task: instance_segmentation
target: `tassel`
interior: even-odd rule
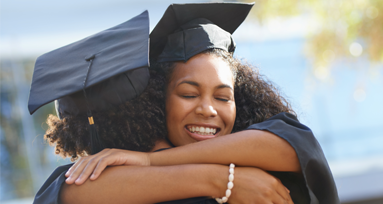
[[[89,124],[89,128],[91,144],[91,153],[92,155],[97,153],[103,150],[104,149],[102,144],[101,139],[95,126],[94,121],[92,116],[90,116],[89,118],[88,116]]]
[[[87,113],[89,122],[90,141],[91,149],[91,153],[92,155],[97,153],[104,149],[99,135],[95,126],[92,114],[88,100],[87,95],[85,90],[89,73],[91,67],[93,62],[93,60],[95,57],[95,55],[93,55],[86,59],[86,61],[89,61],[89,65],[87,71],[83,85],[83,91],[86,103],[87,103],[88,111]]]

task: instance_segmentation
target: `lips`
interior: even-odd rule
[[[194,125],[188,125],[184,128],[186,129],[188,134],[193,138],[198,141],[209,139],[216,137],[216,135],[220,130],[220,128],[208,126]]]

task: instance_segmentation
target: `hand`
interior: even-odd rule
[[[90,175],[90,180],[96,180],[104,169],[108,166],[128,165],[145,166],[150,166],[149,153],[132,151],[127,150],[115,149],[105,149],[100,152],[96,154],[80,158],[66,173],[65,176],[68,177],[65,182],[68,184],[74,184],[80,185],[84,183]]]
[[[253,203],[272,204],[294,204],[290,196],[290,191],[283,185],[279,179],[275,177],[260,169],[252,167],[236,167],[235,170],[234,186],[232,190],[232,194],[229,198],[228,203],[233,204],[240,204],[244,203],[249,204]]]

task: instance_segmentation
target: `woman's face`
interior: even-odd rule
[[[232,73],[228,64],[221,59],[213,55],[205,54],[199,54],[189,59],[186,63],[180,62],[176,62],[175,68],[167,88],[166,109],[166,114],[168,134],[169,139],[175,146],[179,146],[195,142],[220,136],[231,133],[234,123],[236,115],[236,110],[234,98],[234,81]]]

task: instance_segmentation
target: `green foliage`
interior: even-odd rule
[[[297,15],[300,14],[300,10],[298,6],[299,2],[298,0],[260,0],[256,1],[254,6],[250,15],[260,20],[261,22],[269,18],[278,17]],[[253,2],[255,1],[247,1],[249,2]]]
[[[279,17],[291,17],[300,16],[308,19],[310,27],[307,43],[306,50],[307,55],[313,59],[314,69],[322,70],[329,69],[332,61],[338,57],[344,57],[353,58],[365,55],[373,62],[383,62],[383,0],[284,0],[257,0],[250,17],[257,18],[261,23],[268,19]]]

